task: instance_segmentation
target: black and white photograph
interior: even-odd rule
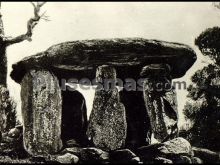
[[[1,1],[0,6],[0,164],[51,164],[116,164],[120,163],[141,164],[155,164],[159,163],[178,164],[186,163],[191,164],[220,163],[220,2],[162,2],[133,1],[129,2],[105,1],[101,2],[95,1],[39,2],[35,1],[17,2]]]

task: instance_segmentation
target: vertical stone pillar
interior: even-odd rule
[[[96,89],[95,96],[93,104],[93,108],[90,117],[87,132],[88,137],[91,141],[94,146],[102,149],[106,151],[114,150],[116,149],[123,148],[125,144],[126,135],[127,129],[125,109],[124,105],[120,102],[118,90],[114,84],[116,80],[116,73],[115,69],[109,66],[104,65],[97,68],[96,77],[99,84]],[[108,90],[107,88],[106,83],[109,79],[112,85]],[[100,88],[102,84],[102,88]]]
[[[23,122],[24,126],[24,146],[28,153],[34,156],[44,156],[58,152],[62,146],[61,137],[60,139],[61,133],[61,121],[62,109],[61,90],[57,78],[52,74],[48,71],[42,70],[32,70],[26,74],[22,81],[21,86],[22,111]]]
[[[144,99],[149,118],[150,118],[151,128],[151,130],[152,134],[157,141],[160,142],[174,138],[178,133],[177,120],[178,120],[177,103],[176,93],[174,91],[171,84],[170,68],[168,65],[158,64],[154,64],[144,67],[140,75],[146,78],[143,85],[144,93]]]

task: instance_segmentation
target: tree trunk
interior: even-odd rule
[[[7,65],[6,50],[6,45],[4,41],[4,35],[5,37],[3,24],[1,12],[0,15],[0,85],[2,85],[6,87],[7,85],[6,86],[7,82]],[[1,5],[0,3],[0,7],[1,9]]]
[[[7,87],[6,83],[7,84],[6,80],[7,82],[7,66],[6,51],[6,46],[5,48],[4,43],[0,43],[0,69],[1,67],[0,72],[0,85],[2,85],[6,87]]]

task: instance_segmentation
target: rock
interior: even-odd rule
[[[124,104],[126,112],[127,128],[126,146],[125,147],[129,149],[134,150],[138,148],[139,147],[149,145],[150,141],[150,137],[148,137],[150,130],[150,123],[145,104],[142,91],[128,91],[125,89],[119,92],[121,97],[120,98],[122,103]]]
[[[52,160],[54,160],[60,163],[65,164],[77,164],[79,162],[79,158],[75,155],[68,153],[67,153],[63,155],[58,155]]]
[[[97,148],[91,147],[89,148],[83,148],[80,156],[81,160],[79,160],[85,163],[108,163],[110,159],[110,157],[109,153]]]
[[[136,155],[136,154],[131,151],[132,150],[126,149],[122,149],[120,150],[112,151],[111,156],[111,158],[116,159],[114,160],[125,159],[126,160],[127,159],[131,159],[137,156]]]
[[[132,158],[130,162],[133,163],[141,164],[141,161],[139,157],[135,157],[133,158]]]
[[[0,132],[5,133],[9,131],[11,129],[15,127],[16,121],[16,105],[14,101],[12,99],[9,94],[9,90],[3,86],[1,84],[0,87],[0,120]]]
[[[167,159],[174,160],[180,156],[186,156],[191,157],[192,155],[192,151],[190,143],[186,140],[182,138],[178,138],[162,143],[158,143],[147,146],[143,146],[137,149],[137,154],[140,158],[141,160],[146,161],[151,161],[157,158],[158,157],[162,157]]]
[[[147,71],[145,67],[144,69],[145,73],[142,73],[145,78],[146,78],[143,85],[144,94],[144,98],[145,104],[148,114],[150,120],[151,130],[152,135],[150,136],[155,138],[157,142],[162,142],[173,139],[173,138],[177,137],[178,133],[178,125],[177,127],[178,118],[177,111],[178,113],[177,106],[177,97],[175,91],[171,87],[171,83],[170,68],[168,65],[160,64],[152,64],[154,65],[146,66],[148,69]]]
[[[159,156],[161,156],[160,151],[159,152],[158,148],[164,145],[161,143],[155,143],[157,144],[153,144],[146,146],[139,147],[136,152],[136,153],[140,158],[142,160],[145,162],[149,162],[154,160],[155,159]]]
[[[95,96],[93,103],[93,108],[90,116],[89,123],[87,131],[88,138],[92,143],[96,147],[106,151],[117,150],[115,149],[123,148],[125,145],[127,126],[126,120],[125,109],[124,105],[120,102],[118,88],[114,87],[108,90],[104,89],[96,89]],[[96,77],[98,81],[110,79],[115,83],[116,77],[116,73],[115,69],[108,66],[102,66],[97,69],[97,77]]]
[[[160,157],[156,157],[158,158],[155,158],[155,162],[153,163],[160,163],[169,164],[173,164],[173,161],[165,158]]]
[[[119,78],[123,79],[130,78],[138,79],[142,68],[143,67],[149,64],[156,63],[168,63],[173,69],[171,73],[173,78],[178,78],[183,76],[196,60],[196,53],[188,46],[183,44],[154,40],[149,40],[141,38],[124,38],[119,39],[97,40],[88,40],[67,42],[55,45],[45,51],[32,56],[27,57],[12,66],[13,70],[11,76],[15,81],[20,83],[26,73],[33,69],[39,68],[48,69],[48,68],[58,76],[66,79],[74,77],[75,78],[80,79],[85,77],[91,80],[95,77],[95,71],[97,66],[104,65],[111,65],[117,69]]]
[[[60,152],[62,153],[60,154],[64,154],[69,153],[73,154],[77,156],[80,156],[81,151],[82,153],[82,148],[78,147],[73,147],[69,148],[66,148]]]
[[[8,133],[8,136],[12,138],[19,138],[22,134],[21,130],[17,128],[15,128],[11,129]]]
[[[22,159],[18,159],[12,158],[8,156],[0,156],[0,164],[33,164],[36,162],[32,162],[29,158]]]
[[[79,92],[75,90],[72,90],[69,88],[62,90],[62,132],[61,136],[63,143],[64,147],[68,147],[81,146],[81,147],[86,146],[87,140],[86,132],[88,124],[87,117],[87,113],[86,102],[84,96]]]
[[[192,161],[190,157],[186,156],[184,156],[180,155],[178,158],[174,158],[173,162],[175,163],[182,164],[192,164]]]
[[[31,161],[35,163],[46,163],[47,159],[47,158],[40,156],[34,156],[30,158]]]
[[[165,142],[164,142],[162,146],[158,148],[161,154],[168,155],[179,155],[192,156],[192,148],[189,142],[186,140],[180,137],[178,138],[176,138],[172,140]]]
[[[135,155],[137,154],[135,154],[131,151],[128,149],[120,149],[122,150],[117,150],[112,152],[110,155],[111,162],[116,163],[136,163],[140,162],[140,158]]]
[[[49,154],[54,154],[58,152],[62,148],[61,133],[61,125],[62,107],[61,90],[59,86],[59,83],[57,79],[54,75],[47,71],[41,70],[32,70],[28,73],[27,73],[22,81],[21,88],[22,110],[22,115],[23,119],[24,129],[23,139],[25,148],[30,155],[35,156],[46,156]]]
[[[205,162],[203,163],[215,163],[220,162],[220,156],[219,156],[220,154],[216,152],[214,152],[210,150],[202,148],[192,147],[193,153],[194,151],[194,156],[200,158]]]
[[[202,159],[201,159],[197,157],[192,157],[191,160],[192,160],[192,164],[203,164],[203,163]]]

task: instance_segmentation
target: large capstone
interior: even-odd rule
[[[143,67],[150,64],[161,63],[169,64],[171,66],[172,70],[171,74],[173,78],[178,78],[183,76],[196,60],[196,53],[188,46],[183,44],[139,38],[125,38],[123,39],[106,39],[75,41],[58,44],[51,47],[45,51],[32,56],[27,57],[12,66],[13,70],[11,76],[16,82],[20,83],[26,73],[31,69],[42,68],[50,70],[60,78],[75,78],[80,79],[85,77],[91,80],[95,77],[95,72],[97,67],[103,65],[112,65],[117,71],[117,77],[123,79],[130,78],[137,79],[140,77],[140,73]]]
[[[47,71],[41,70],[32,70],[27,73],[22,81],[21,86],[22,111],[23,122],[24,126],[24,144],[25,148],[30,154],[35,156],[52,154],[57,152],[61,149],[62,145],[61,138],[61,123],[62,107],[61,90],[60,90],[57,78],[51,73]]]
[[[124,105],[120,102],[118,89],[114,85],[108,89],[106,89],[104,83],[102,88],[98,89],[98,86],[96,89],[95,96],[93,104],[93,108],[90,116],[89,123],[87,131],[88,137],[95,146],[95,147],[100,148],[107,151],[112,150],[118,149],[124,147],[125,143],[127,128],[125,109]],[[102,66],[97,69],[97,75],[96,77],[98,82],[102,82],[108,79],[112,79],[114,84],[116,78],[116,72],[114,68],[107,66]]]

